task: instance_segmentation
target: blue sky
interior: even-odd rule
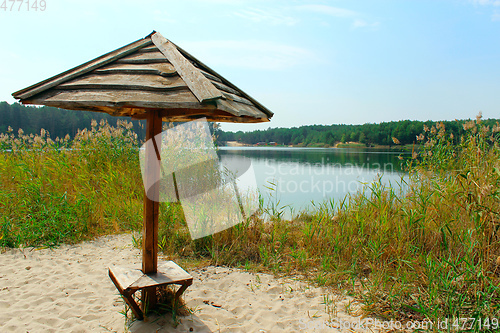
[[[223,124],[225,130],[251,130],[272,127],[289,127],[307,124],[359,123],[404,120],[452,120],[456,118],[472,118],[481,110],[486,118],[500,118],[500,0],[397,0],[333,1],[187,0],[178,1],[134,0],[108,1],[86,0],[45,0],[46,11],[27,11],[26,0],[19,11],[19,0],[10,12],[11,2],[7,1],[7,10],[0,9],[0,99],[13,103],[11,93],[141,38],[156,30],[189,52],[276,113],[271,122],[264,124]]]

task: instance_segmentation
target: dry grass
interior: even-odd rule
[[[408,161],[410,180],[401,189],[386,187],[379,181],[371,185],[371,191],[351,195],[340,202],[325,202],[316,206],[312,212],[301,213],[291,220],[282,220],[283,213],[278,207],[267,207],[272,219],[266,223],[262,218],[254,217],[232,228],[211,236],[191,241],[180,204],[160,204],[160,249],[172,258],[272,272],[279,275],[301,275],[318,284],[346,291],[363,301],[365,313],[387,319],[436,321],[445,318],[498,318],[500,314],[500,241],[499,237],[500,215],[500,168],[499,125],[489,128],[483,125],[479,117],[464,126],[468,133],[454,146],[443,125],[428,129],[420,136],[423,148]],[[14,152],[1,152],[0,171],[2,186],[0,190],[0,245],[5,246],[36,245],[80,240],[99,234],[132,229],[139,230],[142,223],[142,184],[139,171],[135,138],[131,137],[124,124],[117,130],[104,125],[86,133],[82,133],[72,142],[49,143],[43,134],[32,140],[16,136],[0,137],[3,147],[14,147]],[[59,146],[73,150],[58,150]]]
[[[184,223],[175,223],[162,231],[163,251],[173,257],[190,258],[209,258],[212,264],[243,267],[272,272],[279,275],[300,275],[319,284],[348,292],[363,301],[365,313],[387,319],[436,321],[445,318],[497,318],[500,314],[500,242],[498,230],[500,225],[500,167],[499,126],[492,128],[483,127],[479,116],[476,121],[465,125],[468,132],[459,145],[454,145],[441,124],[436,128],[427,129],[420,137],[425,147],[408,162],[410,180],[399,189],[386,187],[379,181],[371,185],[370,191],[354,194],[337,203],[327,202],[317,205],[312,212],[300,214],[290,221],[282,219],[283,213],[275,209],[270,223],[256,217],[221,233],[191,242]],[[173,205],[166,210],[172,216],[181,216]]]

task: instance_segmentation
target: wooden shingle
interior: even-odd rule
[[[115,116],[129,116],[139,119],[145,118],[148,110],[160,110],[164,121],[187,121],[204,116],[210,121],[229,122],[268,122],[273,113],[207,66],[157,32],[154,32],[144,38],[46,80],[14,93],[14,97],[24,104],[34,104],[51,106],[67,109],[105,112]]]

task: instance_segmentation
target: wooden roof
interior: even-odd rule
[[[156,31],[144,38],[55,76],[11,94],[22,103],[52,106],[67,109],[105,112],[115,116],[129,116],[140,119],[145,118],[147,110],[160,110],[160,114],[165,121],[186,121],[203,116],[212,121],[231,122],[268,122],[273,113],[234,85]]]

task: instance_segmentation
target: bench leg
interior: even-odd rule
[[[126,291],[121,288],[119,284],[111,270],[109,270],[109,275],[112,281],[122,296],[125,301],[130,307],[134,315],[138,320],[142,320],[143,318],[143,313],[133,297],[133,292]]]
[[[142,311],[145,313],[149,312],[149,310],[154,308],[157,304],[157,293],[156,295],[157,286],[151,286],[153,287],[142,288],[141,291]]]
[[[174,309],[178,310],[177,309],[179,304],[180,295],[181,297],[182,294],[187,288],[190,284],[185,283],[180,286],[180,287],[177,291],[175,295],[174,304]]]
[[[126,303],[129,305],[135,317],[139,320],[143,320],[143,313],[142,311],[133,297],[133,294],[125,292],[122,294]]]

